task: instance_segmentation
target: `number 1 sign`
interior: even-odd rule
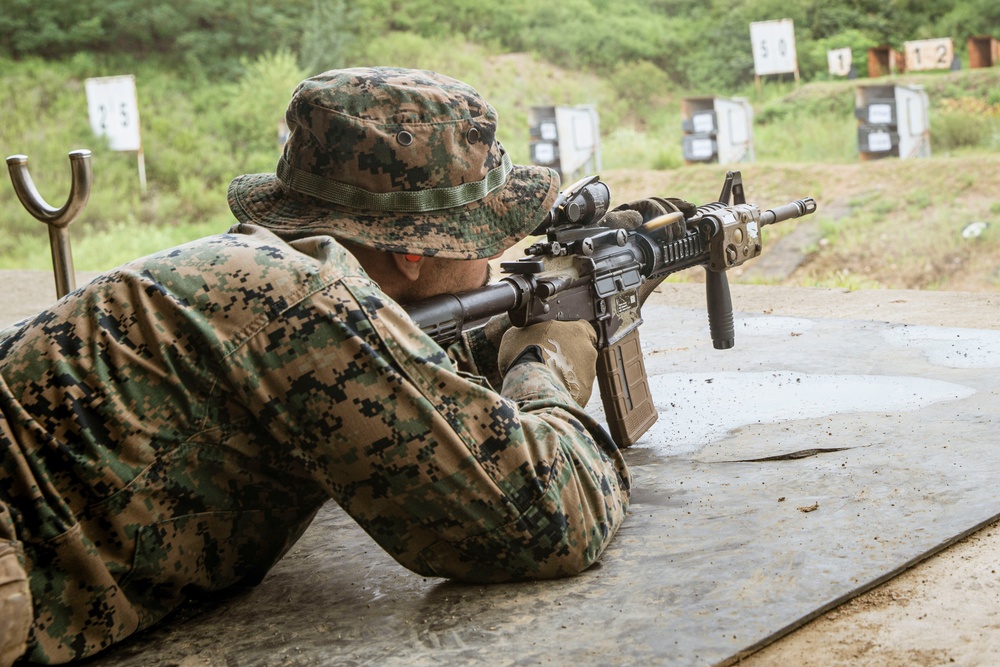
[[[846,48],[834,49],[828,51],[828,66],[830,74],[836,76],[849,76],[852,64],[852,49],[848,47]]]

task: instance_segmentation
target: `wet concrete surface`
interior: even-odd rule
[[[941,549],[1000,515],[1000,491],[994,483],[1000,467],[994,419],[1000,404],[1000,331],[920,324],[924,295],[906,293],[915,322],[890,322],[838,313],[836,295],[823,294],[826,306],[794,316],[782,314],[778,288],[770,312],[737,312],[736,348],[714,351],[694,286],[671,287],[648,302],[642,335],[648,375],[660,414],[659,423],[625,454],[636,480],[631,516],[596,568],[569,580],[501,586],[466,586],[416,576],[397,565],[335,506],[329,503],[290,554],[254,589],[230,597],[190,604],[164,624],[113,649],[90,665],[585,665],[648,664],[699,665],[731,663]],[[767,302],[767,287],[753,295]]]

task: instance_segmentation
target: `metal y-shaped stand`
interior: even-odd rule
[[[57,299],[76,288],[68,228],[88,203],[92,184],[91,151],[82,149],[69,152],[72,175],[72,182],[69,196],[62,208],[56,209],[48,205],[37,191],[27,167],[28,157],[24,155],[13,155],[6,159],[11,179],[18,198],[31,215],[48,225],[53,265],[55,275]]]

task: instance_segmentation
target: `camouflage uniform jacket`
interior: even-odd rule
[[[453,361],[368,279],[354,258],[328,236],[286,243],[262,228],[238,224],[229,233],[203,239],[125,265],[104,275],[8,332],[0,347],[0,535],[23,546],[36,613],[27,657],[38,662],[62,662],[92,654],[163,617],[189,595],[258,581],[300,535],[324,500],[334,498],[398,562],[420,574],[486,582],[573,574],[596,560],[625,516],[629,476],[614,443],[574,403],[542,364],[515,366],[498,395],[484,380],[458,371]]]

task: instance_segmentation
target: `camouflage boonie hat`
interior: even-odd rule
[[[385,251],[464,259],[486,258],[498,254],[529,234],[548,212],[558,192],[559,176],[546,167],[514,165],[496,137],[497,113],[470,85],[430,71],[389,68],[357,68],[330,71],[303,81],[294,92],[285,117],[290,133],[275,173],[238,176],[229,186],[229,205],[238,220],[266,227],[287,238],[322,233]]]

